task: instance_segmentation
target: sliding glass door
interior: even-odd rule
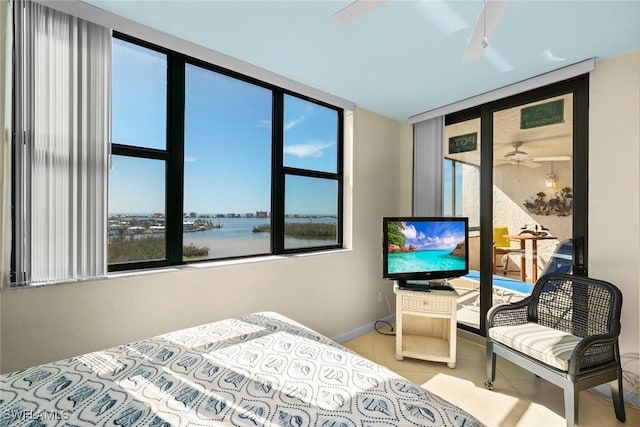
[[[459,290],[459,323],[463,328],[484,332],[484,320],[489,309],[495,303],[514,301],[527,295],[538,277],[550,271],[562,271],[586,276],[587,255],[588,77],[583,76],[447,116],[445,122],[445,173],[444,188],[445,214],[469,216],[473,228],[471,237],[477,239],[477,246],[470,244],[471,275],[455,282]]]

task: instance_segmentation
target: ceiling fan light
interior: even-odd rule
[[[549,174],[545,179],[544,184],[545,188],[550,189],[554,189],[556,188],[556,184],[555,175],[553,174]]]

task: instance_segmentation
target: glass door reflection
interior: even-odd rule
[[[444,214],[448,216],[463,216],[469,218],[469,258],[470,276],[477,277],[480,269],[480,152],[481,145],[480,136],[480,117],[445,126],[444,153],[444,177],[443,181],[444,193]],[[477,281],[466,278],[458,278],[450,281],[459,294],[457,319],[459,323],[478,329],[480,324],[479,289],[479,276]]]
[[[537,278],[554,267],[553,261],[561,244],[572,237],[573,138],[573,98],[572,93],[493,112],[493,274],[493,304],[515,301],[529,294]]]

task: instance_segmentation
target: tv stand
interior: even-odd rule
[[[429,292],[402,289],[397,283],[393,288],[396,295],[396,360],[402,360],[406,357],[439,362],[445,362],[450,369],[455,368],[456,360],[457,293],[446,290],[440,290],[431,288]]]

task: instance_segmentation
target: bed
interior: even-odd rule
[[[456,426],[473,427],[481,425],[476,419],[453,404],[419,387],[382,366],[362,357],[332,340],[278,313],[263,312],[216,322],[169,333],[141,341],[34,367],[0,376],[0,426],[78,425],[157,426],[190,425],[355,427],[360,426]]]

